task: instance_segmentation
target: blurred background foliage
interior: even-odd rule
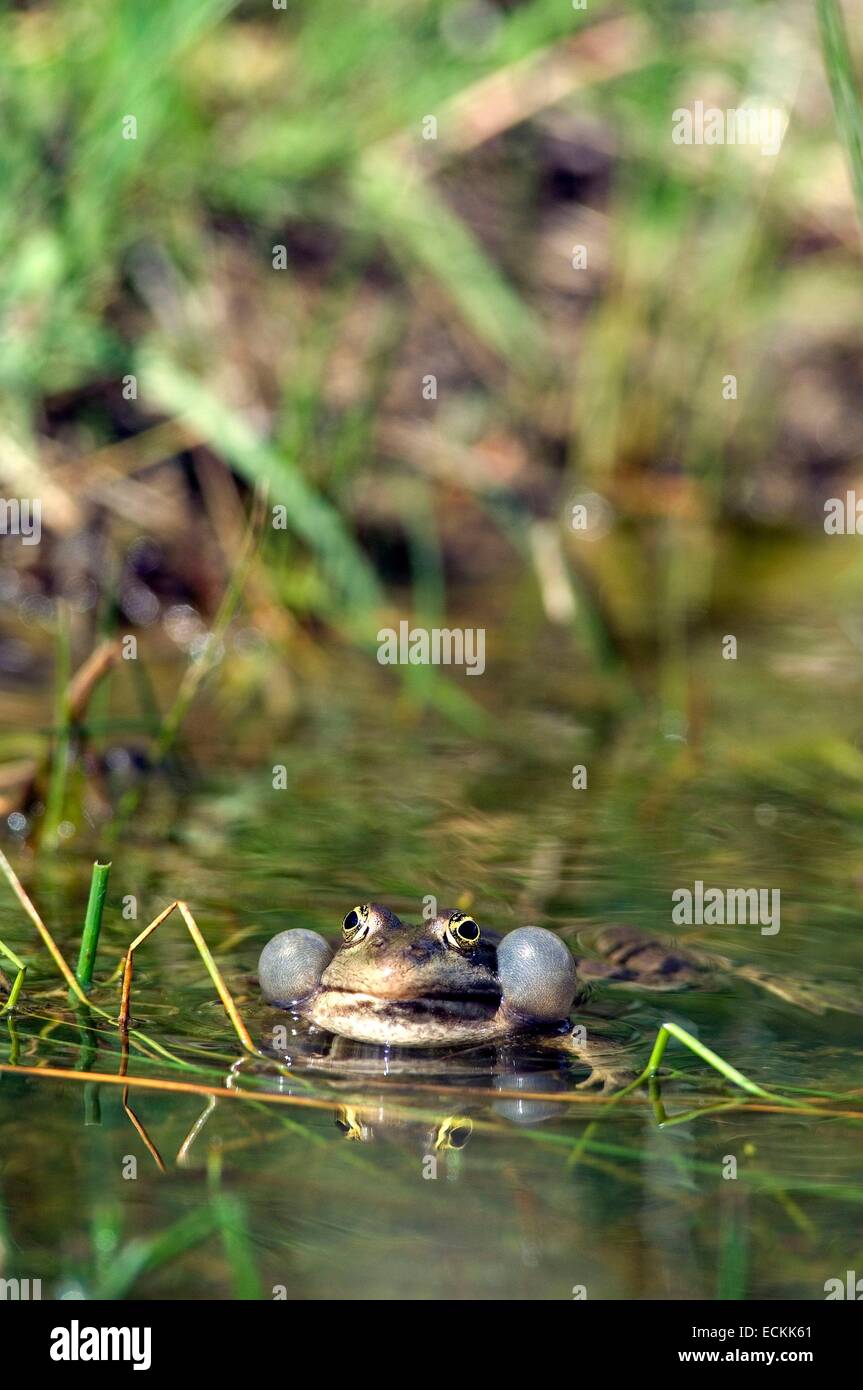
[[[30,752],[34,707],[48,724],[52,668],[75,670],[103,638],[135,632],[146,639],[150,671],[131,677],[128,718],[163,728],[162,659],[224,657],[222,691],[233,713],[291,712],[305,676],[352,647],[373,655],[376,629],[405,615],[485,625],[502,670],[510,648],[551,627],[580,677],[572,698],[612,708],[648,698],[671,730],[692,718],[691,651],[701,636],[827,606],[832,624],[859,651],[859,556],[851,542],[824,545],[823,501],[857,482],[863,445],[860,239],[852,189],[860,24],[850,12],[852,57],[835,43],[837,4],[818,0],[826,67],[810,3],[567,3],[563,0],[373,0],[370,4],[208,0],[5,4],[0,45],[0,479],[5,495],[42,498],[44,539],[39,547],[0,537],[0,659],[11,756]],[[783,109],[790,123],[780,152],[673,144],[670,113],[697,100],[724,108],[754,101]],[[411,668],[403,673],[407,709],[431,705],[476,729],[487,683]],[[214,645],[206,636],[236,575],[254,488],[286,508],[286,531],[263,525]],[[571,507],[587,503],[588,531],[572,531]],[[726,375],[737,377],[737,399],[724,399]]]

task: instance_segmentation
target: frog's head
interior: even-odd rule
[[[308,1014],[315,1022],[329,1030],[358,1040],[410,1046],[479,1040],[492,1035],[502,996],[496,974],[496,937],[484,938],[475,920],[463,912],[449,911],[417,926],[406,925],[385,908],[372,904],[352,908],[343,921],[341,946],[323,972],[321,986]]]
[[[326,989],[348,991],[396,1001],[426,998],[475,997],[499,1003],[500,993],[496,975],[495,937],[483,936],[475,920],[463,912],[449,911],[417,926],[406,925],[385,908],[373,904],[356,907],[343,920],[341,946],[323,974],[321,984]]]

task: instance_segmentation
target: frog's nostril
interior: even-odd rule
[[[429,946],[421,942],[415,942],[408,945],[405,949],[404,954],[415,963],[429,958],[430,952]]]

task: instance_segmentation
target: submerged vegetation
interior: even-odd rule
[[[45,1277],[53,1294],[286,1296],[567,1297],[575,1279],[597,1296],[819,1297],[825,1280],[855,1266],[846,1231],[860,1204],[859,927],[863,804],[858,537],[826,533],[824,512],[861,486],[862,29],[841,0],[569,6],[565,0],[298,0],[282,10],[265,0],[39,0],[0,11],[0,822],[4,887],[0,918],[0,1276]],[[494,1070],[485,1056],[381,1079],[274,1060],[252,967],[265,937],[286,924],[331,931],[349,904],[375,894],[416,917],[430,895],[502,928],[541,920],[579,950],[597,924],[623,918],[668,934],[674,890],[694,882],[770,884],[784,915],[775,935],[696,922],[683,936],[748,966],[722,994],[618,997],[600,1008],[639,1080],[610,1098],[575,1089],[569,1069]],[[758,101],[783,119],[776,149],[675,142],[673,116],[699,102],[724,114]],[[411,661],[394,640],[415,628],[428,655],[455,630],[470,661]],[[748,985],[789,976],[800,988],[756,1000]],[[425,1182],[419,1160],[430,1153],[450,1182]],[[718,1176],[728,1154],[740,1165],[736,1183]]]

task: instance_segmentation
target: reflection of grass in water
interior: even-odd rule
[[[585,1159],[593,1179],[619,1190],[620,1184],[637,1192],[656,1157],[646,1144],[627,1142],[622,1134],[620,1139],[592,1142]],[[850,1201],[859,1206],[861,1191],[846,1183],[816,1182],[773,1165],[766,1168],[750,1166],[740,1177],[740,1191],[784,1202],[789,1191],[800,1197]],[[360,1155],[355,1145],[324,1138],[319,1131],[309,1132],[304,1125],[292,1130],[297,1144],[314,1144],[320,1156],[322,1179],[328,1187],[338,1183],[343,1162],[350,1165],[343,1171],[352,1202],[366,1202],[371,1184],[380,1184],[379,1166],[385,1155],[369,1155],[362,1189],[358,1188],[359,1171],[353,1166]],[[195,1278],[184,1252],[188,1248],[180,1237],[188,1233],[185,1227],[166,1215],[164,1232],[135,1237],[132,1243],[152,1253],[137,1269],[134,1279],[154,1277],[161,1270],[160,1278]],[[488,1139],[539,1147],[551,1157],[572,1152],[573,1137],[540,1128],[514,1133],[498,1124],[476,1121],[476,1133]],[[409,1213],[415,1203],[417,1176],[414,1163],[386,1166],[386,1185],[389,1202]],[[710,1140],[716,1136],[708,1136],[708,1148],[704,1158],[693,1159],[687,1152],[668,1152],[668,1160],[686,1181],[696,1178],[711,1191],[717,1179],[716,1158],[709,1153]],[[250,1247],[261,1255],[295,1247],[297,1236],[276,1231],[271,1222],[257,1221],[246,1229]],[[270,1129],[249,1145],[243,1138],[239,1142],[249,1153],[252,1166],[246,1170],[247,1189],[250,1183],[265,1203],[273,1198],[267,1185],[267,1169],[262,1170],[258,1156],[266,1144],[279,1141]],[[276,1181],[280,1189],[291,1171],[308,1171],[309,1161],[298,1148],[293,1147],[281,1153],[277,1166],[281,1176],[276,1180],[271,1168],[269,1182]],[[224,1240],[215,1224],[205,1222],[194,1230],[200,1240]],[[123,1209],[118,1202],[104,1203],[114,1211],[118,1234],[115,1249],[123,1245]],[[216,1154],[226,1158],[236,1150],[231,1141],[216,1141]],[[207,1153],[191,1154],[191,1161],[198,1172],[212,1160]],[[260,1110],[261,1102],[251,1099],[239,1103],[244,1113],[249,1114],[248,1105]],[[269,1113],[278,1116],[283,1105],[277,1101],[266,1106]],[[391,1227],[381,1228],[379,1245],[391,1238]],[[89,1285],[93,1275],[85,1267],[79,1277]],[[239,1178],[235,1157],[231,1164],[234,1185]],[[546,1196],[550,1193],[551,1170],[546,1170]],[[322,1101],[322,1108],[332,1110],[334,1101]],[[215,1277],[229,1280],[226,1267]],[[513,1164],[513,1151],[508,1149],[508,1163]],[[331,1160],[323,1162],[328,1151]]]

